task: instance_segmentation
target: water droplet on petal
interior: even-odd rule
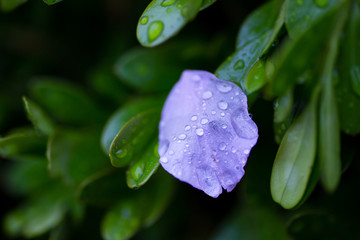
[[[209,122],[210,121],[206,118],[204,118],[201,120],[201,124],[205,124]]]
[[[210,91],[206,91],[202,94],[202,98],[206,100],[211,98],[212,96],[212,92]]]
[[[235,147],[232,147],[231,150],[232,153],[236,153],[237,151]]]
[[[174,153],[174,151],[173,150],[169,150],[169,155],[173,155]]]
[[[159,142],[159,146],[158,151],[160,156],[164,155],[167,151],[169,147],[169,141],[167,140],[163,140]]]
[[[244,60],[241,59],[239,60],[234,64],[233,68],[236,70],[240,70],[244,68],[245,67],[245,63]]]
[[[211,114],[214,115],[216,114],[216,111],[211,111]]]
[[[244,151],[245,154],[249,154],[250,152],[251,151],[247,149],[245,150]]]
[[[217,89],[221,92],[223,93],[227,93],[232,90],[232,86],[231,85],[226,83],[218,82],[216,85]]]
[[[222,126],[223,129],[226,129],[227,127],[226,123],[225,125],[224,123]]]
[[[225,113],[223,112],[222,111],[220,115],[223,117],[225,116]]]
[[[161,157],[160,160],[161,162],[165,163],[169,162],[168,161],[167,157]]]
[[[199,118],[195,115],[194,115],[191,117],[191,121],[195,121]]]
[[[201,128],[197,128],[195,131],[198,136],[202,136],[204,134],[204,130]]]
[[[226,144],[223,142],[219,144],[219,149],[222,151],[226,149]]]
[[[148,22],[148,17],[147,16],[143,16],[142,18],[141,16],[140,22],[143,26],[144,25]]]
[[[124,158],[127,154],[127,149],[119,149],[116,153],[116,157],[120,158]]]
[[[159,37],[163,30],[163,26],[164,26],[163,22],[159,21],[155,21],[151,23],[148,28],[148,39],[150,43],[157,39]]]
[[[200,80],[201,79],[199,75],[194,75],[192,78],[192,80],[196,82]]]
[[[186,136],[185,134],[181,134],[177,137],[181,140],[183,140],[187,137]]]
[[[192,128],[188,125],[186,125],[184,129],[186,131],[188,131]]]
[[[228,103],[224,101],[220,101],[219,103],[218,101],[218,107],[222,110],[226,110],[228,107]]]

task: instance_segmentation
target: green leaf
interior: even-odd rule
[[[278,144],[279,144],[282,138],[293,119],[293,114],[291,114],[294,102],[293,98],[294,98],[292,89],[290,89],[283,95],[277,98],[274,103],[274,121],[273,119],[274,127],[275,139]]]
[[[63,80],[54,78],[42,77],[35,80],[30,87],[30,92],[32,97],[51,115],[61,122],[73,124],[95,123],[104,120],[104,114],[100,108],[96,104],[84,91]]]
[[[60,2],[63,0],[44,0],[42,1],[48,5],[52,5]]]
[[[222,63],[216,71],[216,76],[220,79],[233,82],[240,85],[240,87],[245,91],[245,79],[252,66],[257,62],[262,52],[262,48],[261,47],[263,43],[268,36],[266,34],[250,42],[246,45],[241,48],[237,49],[226,61]]]
[[[286,0],[286,27],[291,38],[299,38],[302,34],[310,29],[314,23],[321,19],[329,12],[341,8],[345,1],[346,0],[333,0],[319,1],[313,0],[309,1],[299,0]]]
[[[261,6],[250,14],[246,19],[242,25],[238,34],[236,42],[236,48],[238,49],[243,47],[250,42],[263,37],[264,34],[268,36],[272,31],[275,23],[279,14],[279,1],[269,1]],[[273,31],[277,33],[279,31],[278,26],[275,31]],[[283,22],[279,24],[280,28],[283,24]],[[264,41],[268,40],[267,37]]]
[[[200,10],[202,10],[208,7],[217,1],[218,0],[203,0],[201,5]]]
[[[46,142],[45,138],[39,136],[32,130],[21,130],[6,137],[0,139],[0,155],[8,158],[21,159],[43,159],[42,154],[45,150],[46,146]]]
[[[1,6],[1,10],[5,12],[8,12],[13,10],[22,4],[28,1],[26,0],[1,0],[0,2]]]
[[[160,108],[163,103],[163,100],[158,100],[151,98],[146,98],[142,99],[139,99],[128,103],[122,107],[117,110],[109,119],[106,124],[102,133],[101,142],[102,147],[105,153],[109,153],[110,148],[111,144],[114,139],[116,135],[125,124],[133,117],[140,113],[152,108],[156,107]]]
[[[306,31],[293,40],[288,40],[280,50],[273,55],[271,62],[267,62],[265,71],[268,72],[267,68],[276,69],[273,71],[268,71],[274,73],[269,77],[270,81],[268,85],[267,92],[268,96],[279,96],[285,93],[289,89],[296,84],[296,83],[308,70],[317,71],[322,67],[321,62],[322,56],[326,50],[323,43],[329,39],[336,19],[337,9],[332,9],[328,11],[320,18]],[[315,71],[313,74],[316,75]]]
[[[316,134],[317,130],[316,125],[316,113],[318,93],[316,89],[309,104],[306,108],[290,127],[285,134],[280,144],[274,163],[271,176],[271,192],[273,199],[283,207],[287,209],[295,207],[301,200],[307,187],[314,163],[316,151]]]
[[[265,68],[263,60],[258,60],[253,66],[248,73],[245,80],[245,86],[246,92],[250,94],[258,90],[265,85],[266,81],[265,74]]]
[[[155,172],[159,166],[159,162],[158,145],[158,139],[156,138],[145,150],[143,155],[136,160],[131,163],[126,173],[126,178],[128,187],[133,188],[138,188],[146,183],[149,179]]]
[[[103,153],[99,145],[99,131],[95,129],[84,129],[86,130],[70,131],[62,131],[58,133],[49,141],[47,154],[50,172],[55,176],[60,176],[66,183],[78,185],[85,179],[98,172],[100,172],[110,167],[110,166],[106,157]]]
[[[148,47],[152,47],[158,45],[162,43],[179,32],[181,28],[185,26],[187,22],[191,21],[197,14],[200,9],[203,0],[153,0],[148,6],[140,18],[137,27],[137,37],[140,43],[144,46]]]
[[[121,167],[127,165],[131,161],[135,160],[144,147],[148,145],[150,140],[156,135],[160,118],[160,109],[154,108],[139,114],[132,118],[123,126],[114,139],[111,145],[109,153],[112,165],[116,167]]]
[[[106,170],[102,172],[97,173],[84,180],[79,186],[77,192],[77,198],[82,202],[88,204],[97,206],[106,207],[115,203],[120,199],[122,199],[128,196],[132,193],[130,189],[126,187],[125,180],[125,176],[123,172],[112,170]]]
[[[14,237],[21,235],[27,238],[39,236],[57,226],[64,218],[67,209],[67,205],[71,195],[68,189],[60,186],[54,186],[47,191],[44,191],[26,203],[26,204],[11,212],[5,217],[4,227],[7,234]]]
[[[23,100],[25,107],[26,112],[29,119],[33,124],[35,128],[45,135],[48,136],[53,134],[55,130],[56,127],[52,120],[47,115],[38,105],[29,99],[23,96]]]
[[[115,73],[123,83],[135,89],[145,92],[157,92],[169,90],[179,78],[184,68],[184,64],[179,63],[179,45],[177,45],[175,49],[173,46],[162,48],[151,49],[141,48],[136,48],[129,51],[122,55],[115,65]],[[184,46],[183,51],[189,48],[189,46]]]

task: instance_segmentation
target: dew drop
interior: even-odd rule
[[[140,22],[143,26],[144,25],[148,22],[148,17],[147,16],[143,16],[142,18],[141,16]]]
[[[212,96],[212,92],[210,91],[206,91],[202,94],[202,98],[206,100],[211,98]]]
[[[169,162],[168,161],[167,157],[161,157],[160,160],[161,162],[165,163]]]
[[[249,154],[251,152],[249,151],[251,150],[248,149],[244,150],[244,152],[245,154]]]
[[[216,111],[211,111],[211,114],[214,115],[216,114]]]
[[[159,142],[159,146],[158,151],[160,156],[164,155],[167,151],[169,146],[169,141],[167,140],[162,140]]]
[[[220,115],[223,117],[225,116],[225,113],[223,112],[222,111]]]
[[[188,131],[192,128],[188,125],[186,125],[184,129],[186,131]]]
[[[201,79],[199,75],[193,75],[192,78],[192,80],[196,82],[199,81],[201,80],[199,79]]]
[[[209,122],[210,121],[206,118],[204,118],[201,120],[201,124],[205,124]]]
[[[222,151],[226,149],[226,144],[223,142],[219,144],[219,149]]]
[[[116,153],[116,157],[120,158],[124,158],[127,154],[127,149],[119,149]]]
[[[205,131],[201,128],[197,128],[195,131],[195,133],[199,136],[203,136],[204,132]]]
[[[232,147],[231,150],[232,153],[236,153],[237,151],[235,147]]]
[[[222,126],[223,129],[226,129],[227,127],[226,123],[225,125],[224,123]]]
[[[217,89],[221,92],[223,93],[227,93],[231,91],[232,90],[232,86],[226,83],[224,83],[218,82],[216,85]]]
[[[195,115],[194,115],[191,117],[191,121],[195,121],[199,118]]]
[[[171,5],[177,0],[164,0],[161,4],[161,6],[166,7]]]
[[[226,110],[228,107],[228,103],[224,101],[220,101],[219,103],[218,101],[218,107],[222,110]]]
[[[233,67],[235,71],[236,70],[240,70],[244,68],[245,67],[245,63],[244,60],[241,59],[239,60],[235,63]]]
[[[173,155],[174,153],[174,151],[173,150],[169,150],[169,155]]]
[[[186,136],[185,134],[181,134],[177,137],[181,140],[183,140],[187,137]]]
[[[157,39],[159,37],[163,30],[164,25],[163,22],[159,21],[155,21],[151,23],[148,28],[148,39],[150,43]]]

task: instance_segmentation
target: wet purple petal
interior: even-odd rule
[[[160,162],[164,169],[180,180],[188,183],[194,187],[202,190],[207,194],[213,197],[218,197],[224,187],[228,192],[233,190],[244,174],[244,167],[251,149],[256,144],[258,136],[257,126],[248,115],[246,96],[237,85],[216,78],[213,74],[203,71],[194,71],[188,70],[183,72],[179,81],[170,92],[163,109],[159,130],[159,146]]]

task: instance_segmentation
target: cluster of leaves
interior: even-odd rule
[[[53,239],[67,239],[74,227],[91,218],[92,208],[101,209],[101,234],[104,239],[129,239],[142,227],[150,226],[157,220],[171,200],[176,183],[159,166],[157,148],[157,129],[162,105],[169,90],[185,68],[200,68],[213,57],[208,49],[214,50],[214,42],[182,39],[158,46],[175,35],[201,11],[216,2],[215,0],[153,0],[139,19],[137,30],[138,41],[144,46],[157,48],[135,48],[125,52],[114,64],[114,73],[101,68],[92,72],[92,90],[86,91],[65,80],[51,77],[38,77],[31,82],[28,94],[23,99],[26,114],[34,126],[15,129],[0,139],[0,153],[2,157],[13,160],[4,177],[10,192],[26,201],[6,216],[4,222],[5,230],[10,236],[37,237],[46,233]],[[340,181],[341,174],[353,158],[341,158],[340,143],[340,130],[347,134],[354,135],[360,133],[360,31],[360,2],[353,0],[271,0],[252,12],[243,23],[237,36],[235,52],[220,65],[214,73],[220,78],[238,84],[248,96],[250,103],[255,105],[260,96],[275,101],[273,123],[276,143],[280,143],[271,175],[271,193],[274,201],[287,209],[299,207],[309,196],[319,179],[327,192],[334,192]],[[250,162],[258,158],[254,148],[254,156],[249,161],[247,187],[244,192],[243,202],[223,224],[213,239],[237,239],[242,238],[265,239],[289,239],[288,233],[297,236],[308,222],[317,222],[322,228],[332,224],[330,215],[322,212],[307,212],[292,216],[287,227],[274,206],[257,200],[258,195],[251,193],[260,180],[256,173],[261,170]],[[8,12],[25,1],[1,0],[1,8]],[[98,96],[122,106],[113,112],[101,106]],[[0,126],[6,104],[0,98]],[[268,186],[265,172],[263,183]],[[43,1],[48,4],[60,1]]]

